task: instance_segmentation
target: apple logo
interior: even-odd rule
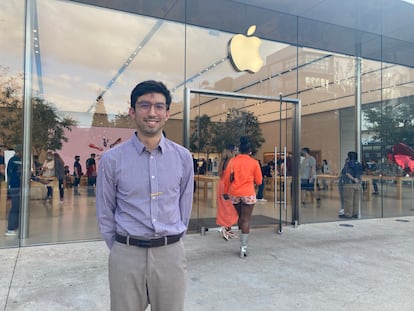
[[[253,25],[248,28],[247,35],[239,34],[233,36],[228,45],[229,49],[229,59],[235,70],[240,71],[248,71],[254,73],[260,70],[263,65],[263,61],[259,54],[259,48],[262,42],[259,38],[253,35],[256,29],[256,25]]]

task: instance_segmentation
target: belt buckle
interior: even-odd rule
[[[152,246],[152,240],[150,239],[146,240],[139,240],[139,242],[138,246],[145,248],[151,248]]]
[[[163,236],[165,237],[153,237],[148,240],[152,243],[155,243],[155,246],[164,246],[168,244],[167,236]],[[162,244],[159,242],[163,242]]]
[[[168,236],[164,236],[162,237],[152,237],[148,239],[149,245],[154,246],[153,243],[156,243],[156,246],[163,246],[168,245]],[[163,240],[163,243],[160,245],[161,244],[157,244]]]

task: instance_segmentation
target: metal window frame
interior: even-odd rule
[[[183,123],[183,145],[187,148],[189,148],[190,142],[190,106],[191,94],[195,94],[209,96],[213,96],[236,99],[250,99],[270,101],[277,103],[291,103],[293,108],[292,121],[292,202],[292,225],[297,226],[300,222],[300,210],[299,206],[300,198],[300,180],[299,176],[300,156],[301,134],[301,100],[293,98],[286,98],[281,95],[277,97],[243,93],[230,92],[190,88],[185,88],[184,100]]]

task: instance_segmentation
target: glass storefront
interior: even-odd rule
[[[193,154],[196,173],[194,201],[190,232],[216,227],[215,218],[217,210],[216,186],[218,178],[214,166],[220,159],[224,146],[229,143],[238,144],[240,135],[248,135],[255,144],[254,157],[270,170],[272,176],[265,177],[264,199],[255,205],[253,226],[337,221],[341,203],[339,176],[349,151],[357,151],[364,166],[359,218],[395,217],[414,214],[414,195],[412,173],[414,166],[410,157],[414,157],[413,118],[414,72],[410,63],[404,64],[403,41],[398,41],[401,58],[391,62],[389,39],[372,33],[329,24],[232,1],[160,1],[152,6],[140,1],[121,8],[115,2],[112,8],[98,7],[93,1],[5,0],[0,3],[0,147],[7,163],[21,144],[23,150],[22,169],[30,168],[22,176],[21,199],[19,203],[20,235],[0,236],[0,247],[100,239],[95,218],[94,184],[87,169],[92,153],[97,166],[102,153],[129,138],[135,130],[128,117],[129,97],[132,88],[141,81],[151,79],[164,81],[172,93],[171,116],[165,128],[167,138],[187,146]],[[255,35],[262,41],[258,51],[264,65],[255,73],[235,70],[228,54],[229,42],[237,33],[247,35],[250,25],[256,25]],[[293,166],[300,161],[292,158],[296,147],[308,147],[317,161],[318,177],[314,192],[320,200],[306,193],[292,199]],[[1,181],[0,204],[0,232],[7,232],[11,198],[5,181]],[[188,89],[247,94],[246,97],[216,96],[194,92],[190,94],[188,120],[185,111],[185,93]],[[50,165],[47,155],[60,157],[65,168],[63,174],[47,172]],[[266,97],[277,98],[281,97],[300,101],[300,120],[295,120],[295,107],[292,103],[262,99]],[[75,156],[79,156],[83,174],[78,185],[74,174]],[[326,37],[318,37],[311,31],[324,33]],[[300,140],[295,140],[295,131],[299,131]],[[413,47],[407,43],[407,52]],[[54,158],[55,167],[60,161]]]

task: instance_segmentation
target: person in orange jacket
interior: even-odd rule
[[[227,241],[231,238],[237,238],[237,236],[231,229],[233,224],[237,223],[238,219],[238,214],[236,210],[230,200],[225,200],[223,197],[225,181],[224,180],[224,175],[225,171],[229,169],[228,165],[231,160],[234,156],[234,144],[228,144],[223,152],[220,163],[218,169],[218,174],[220,178],[217,189],[217,207],[216,222],[221,228],[221,233],[223,238]]]
[[[240,257],[243,258],[247,256],[247,250],[250,227],[250,223],[251,217],[256,200],[255,184],[259,186],[262,182],[262,176],[261,169],[257,160],[253,159],[250,155],[251,149],[248,137],[242,136],[240,139],[239,154],[229,162],[228,167],[223,176],[224,184],[223,199],[230,199],[237,211],[239,216],[238,223],[239,229],[241,230],[240,241]]]

